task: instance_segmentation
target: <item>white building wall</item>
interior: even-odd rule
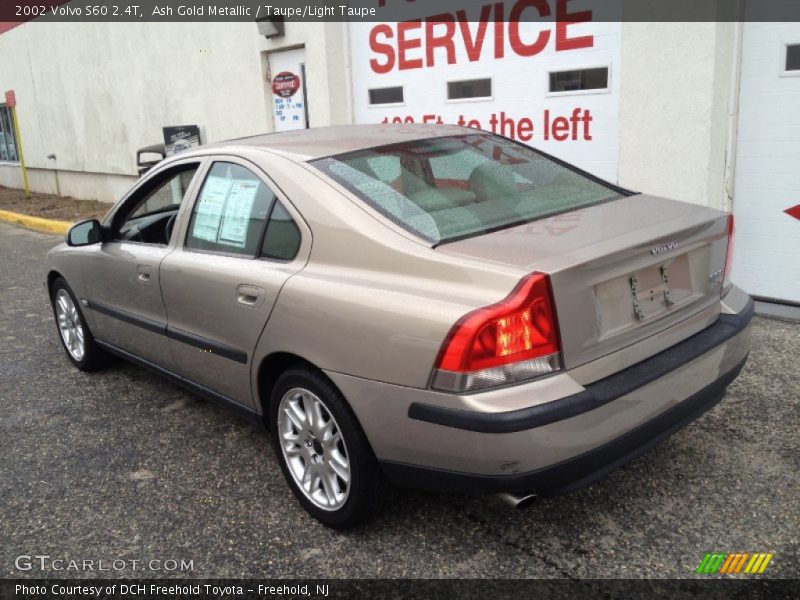
[[[622,185],[640,191],[721,208],[729,208],[725,180],[726,150],[730,132],[731,86],[737,63],[736,50],[737,25],[733,23],[649,23],[625,22],[622,31],[622,87],[620,111],[620,159],[619,180]]]
[[[135,149],[162,140],[161,126],[196,123],[204,126],[208,143],[273,130],[270,90],[266,75],[269,52],[304,45],[311,126],[380,120],[390,113],[366,108],[363,103],[364,81],[363,29],[349,37],[346,23],[286,23],[286,36],[266,41],[253,23],[52,24],[32,22],[0,34],[0,90],[16,89],[24,147],[33,190],[112,201],[127,189],[135,177]],[[543,107],[607,103],[596,108],[595,141],[548,144],[547,149],[633,189],[726,208],[726,149],[729,141],[731,81],[737,62],[735,54],[736,23],[601,23],[573,27],[576,35],[589,28],[597,35],[597,60],[611,65],[611,94],[568,98],[526,97],[521,88],[504,88],[505,64],[513,71],[519,67],[514,59],[455,65],[445,71],[463,71],[463,75],[495,74],[498,93],[490,109],[508,107],[515,117],[540,114]],[[424,69],[393,74],[407,83],[409,101],[402,114],[436,112],[451,120],[455,114],[484,114],[483,104],[433,102],[431,94],[443,95],[442,73]],[[557,60],[557,66],[588,66],[589,52],[580,51],[528,59],[538,76],[526,76],[530,87],[543,88],[546,62]],[[19,166],[0,166],[0,185],[21,186]],[[350,99],[351,75],[360,96]]]
[[[127,189],[136,178],[135,150],[162,141],[162,126],[194,123],[203,126],[209,143],[273,130],[270,93],[266,75],[266,52],[306,45],[308,86],[312,96],[309,106],[311,125],[345,123],[349,117],[346,98],[341,97],[345,84],[343,24],[335,23],[288,23],[285,37],[267,40],[258,33],[255,23],[62,23],[56,24],[31,22],[0,35],[0,88],[16,90],[21,133],[33,190],[113,202]],[[0,185],[21,186],[18,165],[0,166]]]
[[[548,43],[541,52],[533,56],[521,56],[512,51],[507,28],[502,28],[503,57],[497,57],[494,50],[496,33],[494,25],[485,26],[485,36],[478,60],[470,60],[460,28],[453,37],[455,63],[449,65],[442,48],[433,50],[434,65],[430,65],[426,59],[427,36],[422,26],[405,35],[420,43],[405,54],[407,60],[421,60],[422,68],[400,70],[398,58],[387,73],[377,72],[370,64],[371,60],[385,61],[385,57],[370,50],[370,35],[378,23],[350,23],[352,60],[354,118],[356,123],[378,123],[383,121],[424,122],[426,114],[434,122],[453,124],[477,122],[480,128],[514,138],[575,164],[607,180],[616,182],[618,175],[619,105],[621,84],[620,73],[620,34],[622,28],[620,22],[590,22],[571,25],[568,31],[569,38],[589,39],[588,47],[556,51],[556,34],[552,23],[520,22],[520,38],[529,43],[543,31],[548,33]],[[604,67],[609,69],[608,89],[549,93],[549,72]],[[447,82],[489,77],[492,82],[492,97],[481,99],[447,100]],[[587,127],[581,121],[576,139],[559,140],[545,132],[545,123],[563,117],[569,118],[575,110],[592,118]],[[404,86],[404,103],[390,105],[369,105],[369,89]],[[519,124],[525,119],[534,129],[519,137]],[[478,39],[479,23],[469,22],[470,39]],[[508,119],[506,128],[501,128],[500,115]],[[387,41],[396,47],[397,34]],[[496,117],[494,127],[491,121],[492,116]]]

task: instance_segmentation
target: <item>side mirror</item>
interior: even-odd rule
[[[102,226],[97,219],[90,219],[75,224],[68,230],[66,239],[68,246],[84,246],[102,242]]]

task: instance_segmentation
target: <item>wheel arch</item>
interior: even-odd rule
[[[294,353],[283,351],[276,351],[263,358],[258,365],[256,399],[262,414],[262,420],[265,427],[269,430],[271,425],[270,420],[270,403],[272,392],[281,374],[293,368],[306,368],[314,371],[339,393],[360,429],[365,432],[357,413],[350,400],[339,387],[321,368],[310,361]]]
[[[46,283],[47,283],[48,297],[52,297],[53,287],[56,279],[60,278],[64,279],[63,275],[59,272],[52,268],[48,273]]]
[[[256,381],[257,381],[257,399],[260,405],[264,425],[269,429],[269,405],[272,391],[280,375],[291,368],[302,367],[310,368],[324,375],[321,369],[306,359],[296,354],[289,352],[278,351],[270,354],[262,359],[258,366]]]

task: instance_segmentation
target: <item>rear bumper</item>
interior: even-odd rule
[[[482,475],[428,468],[387,461],[381,463],[386,475],[397,485],[419,488],[466,492],[535,492],[542,496],[560,495],[585,486],[622,466],[663,441],[680,429],[687,425],[722,400],[728,385],[736,378],[746,362],[746,357],[730,371],[674,407],[619,437],[590,451],[548,467],[527,473],[508,475]]]
[[[485,433],[512,433],[543,426],[588,412],[631,393],[694,361],[733,338],[746,328],[754,312],[754,304],[752,299],[740,314],[722,314],[715,324],[666,350],[600,381],[586,386],[582,391],[558,400],[513,411],[490,413],[467,411],[420,403],[412,403],[408,414],[409,418],[464,430]]]
[[[723,312],[712,325],[696,328],[691,336],[638,363],[583,385],[575,372],[567,372],[527,384],[468,396],[455,396],[358,379],[334,373],[328,373],[349,400],[388,477],[397,484],[429,489],[462,491],[563,493],[587,484],[626,463],[692,421],[723,398],[725,390],[744,366],[749,349],[749,323],[754,311],[751,298],[737,290],[723,301]]]

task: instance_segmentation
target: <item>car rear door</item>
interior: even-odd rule
[[[183,212],[177,228],[180,241],[175,250],[162,262],[160,276],[168,323],[167,334],[177,373],[193,382],[248,408],[253,404],[250,375],[253,352],[285,280],[304,266],[310,249],[310,232],[298,214],[271,179],[251,162],[236,157],[220,156],[209,160],[193,205]]]
[[[196,159],[173,163],[142,180],[119,206],[106,224],[109,231],[107,240],[101,244],[87,247],[84,275],[87,297],[80,300],[83,305],[91,309],[92,330],[96,338],[117,348],[165,368],[170,368],[172,362],[165,335],[167,318],[159,278],[159,266],[172,247],[167,236],[168,226],[184,198],[188,197],[201,161]]]

